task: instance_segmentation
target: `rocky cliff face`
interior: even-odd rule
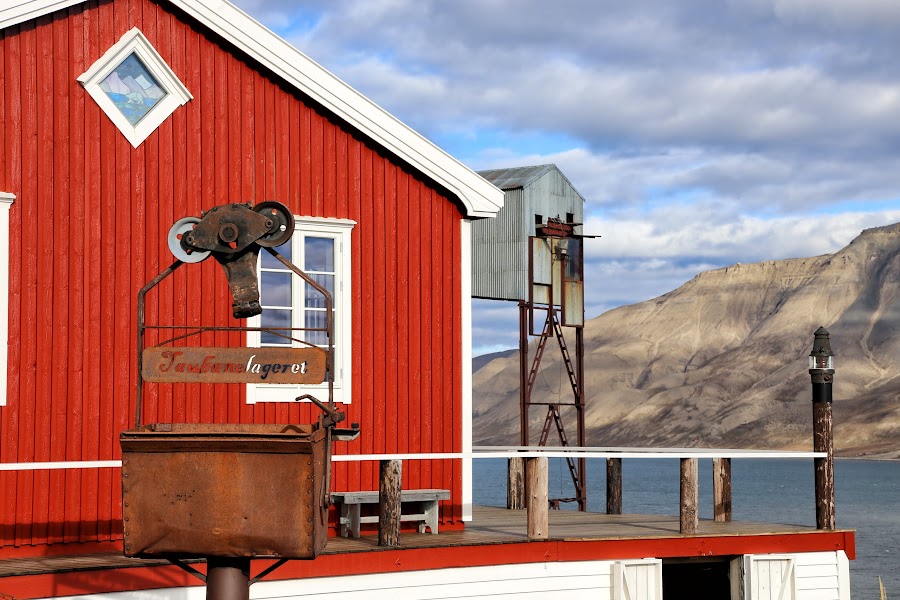
[[[830,330],[836,365],[834,392],[835,445],[843,455],[900,455],[900,224],[867,230],[835,255],[738,265],[702,273],[676,290],[649,301],[612,310],[588,322],[585,329],[585,375],[587,444],[597,446],[811,448],[811,397],[807,360],[815,331],[821,324]],[[518,444],[518,358],[516,354],[490,362],[474,375],[475,443]],[[534,401],[571,401],[571,390],[554,344],[548,347],[533,393]],[[543,407],[532,407],[534,443],[544,419]],[[564,415],[570,439],[574,437],[574,412]]]

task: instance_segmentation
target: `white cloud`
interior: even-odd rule
[[[788,23],[809,23],[837,29],[900,28],[900,4],[891,0],[774,0],[773,5],[775,15]]]
[[[555,162],[588,200],[586,232],[604,236],[587,244],[587,305],[590,316],[622,303],[644,300],[671,290],[702,270],[742,262],[820,254],[839,250],[864,228],[900,221],[900,60],[900,4],[894,0],[731,0],[724,2],[645,0],[455,0],[238,0],[241,6],[281,33],[311,57],[425,135],[448,143],[446,149],[477,169]],[[479,307],[476,313],[476,346],[486,349],[517,335],[515,306]],[[557,147],[543,149],[534,141],[524,150],[516,141],[554,139]]]

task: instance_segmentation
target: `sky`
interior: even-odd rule
[[[615,307],[651,299],[680,286],[700,272],[733,264],[834,253],[866,228],[900,222],[900,3],[895,0],[307,0],[234,0],[239,7],[326,68],[474,170],[555,163],[586,199],[584,233],[601,236],[586,242],[586,317],[592,318]],[[517,309],[513,303],[474,301],[473,354],[518,347]]]

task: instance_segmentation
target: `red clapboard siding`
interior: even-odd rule
[[[0,462],[102,460],[119,458],[117,435],[133,422],[136,351],[135,299],[138,289],[173,261],[164,240],[173,221],[226,201],[285,201],[297,215],[353,219],[357,224],[352,234],[353,402],[345,407],[349,421],[362,424],[360,440],[334,448],[339,453],[461,451],[461,401],[460,210],[453,200],[415,172],[302,96],[281,84],[182,15],[153,0],[88,2],[0,32],[0,190],[16,194],[10,220],[10,338],[7,405],[0,408]],[[117,469],[0,472],[0,546],[117,540],[121,535],[121,486]],[[130,28],[138,26],[194,95],[135,150],[75,80]],[[145,388],[145,422],[311,422],[318,415],[307,405],[246,405],[244,387],[165,384]],[[147,321],[159,324],[239,324],[232,318],[225,276],[214,260],[181,268],[148,297]],[[454,461],[406,462],[403,486],[453,488],[452,508],[445,509],[444,519],[461,518],[460,468]],[[334,470],[335,489],[377,489],[377,464],[339,463]],[[216,333],[205,344],[242,344],[241,334]]]

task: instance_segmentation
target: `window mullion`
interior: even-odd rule
[[[296,276],[292,278],[293,283],[292,288],[292,327],[304,327],[305,317],[305,290],[306,282],[301,278]],[[305,272],[305,233],[299,231],[294,234],[292,243],[294,244],[293,251],[300,269]],[[293,336],[307,340],[305,332],[296,331]],[[294,341],[293,346],[301,345]]]

